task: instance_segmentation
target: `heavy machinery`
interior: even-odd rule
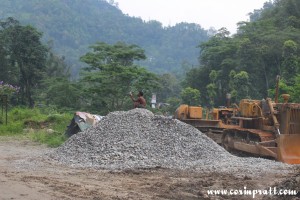
[[[209,118],[207,113],[205,118],[203,118],[203,111],[202,107],[195,107],[186,105],[182,105],[175,111],[175,118],[194,126],[202,131],[219,144],[229,151],[235,151],[244,152],[265,157],[270,157],[285,163],[294,164],[300,164],[300,103],[288,103],[289,97],[288,93],[282,95],[284,103],[278,103],[278,95],[279,75],[277,78],[275,101],[273,101],[269,98],[261,100],[255,100],[245,99],[241,100],[239,105],[232,108],[226,108],[226,107],[214,109],[209,113],[212,117]]]
[[[278,101],[273,102],[271,99],[261,100],[251,100],[247,99],[241,100],[239,107],[239,113],[237,116],[233,116],[232,119],[239,120],[238,127],[227,128],[223,130],[222,143],[225,149],[229,150],[236,150],[262,156],[275,158],[277,160],[291,164],[300,164],[300,104],[288,103],[289,97],[288,93],[281,96],[284,98],[284,103],[278,103]]]
[[[270,157],[283,162],[291,164],[300,164],[300,104],[292,103],[288,103],[289,97],[288,93],[281,96],[284,98],[284,103],[278,103],[277,97],[275,102],[270,99],[256,100],[245,99],[241,100],[239,106],[235,108],[215,108],[209,114],[213,117],[209,118],[203,118],[203,108],[199,106],[195,106],[181,105],[176,111],[174,117],[197,128],[206,134],[229,151],[237,151],[244,152],[264,157]]]
[[[184,122],[191,125],[195,127],[219,144],[223,143],[222,142],[222,137],[223,129],[237,127],[237,121],[231,118],[236,115],[237,111],[237,107],[229,108],[225,107],[213,108],[212,110],[204,109],[200,106],[191,106],[183,104],[178,107],[175,112],[174,118]]]

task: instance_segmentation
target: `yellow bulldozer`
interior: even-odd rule
[[[203,117],[203,109],[201,106],[195,106],[181,105],[176,111],[174,117],[197,128],[206,134],[229,151],[236,150],[266,157],[271,157],[283,162],[291,164],[300,164],[300,104],[288,103],[289,95],[282,95],[286,102],[282,103],[275,102],[270,99],[262,100],[255,100],[245,99],[241,100],[238,108],[214,108],[210,114],[213,117]]]
[[[291,164],[300,164],[300,104],[288,103],[289,95],[285,94],[283,95],[284,103],[273,102],[271,99],[261,100],[254,100],[244,99],[240,101],[238,116],[234,116],[231,118],[239,121],[238,126],[224,129],[222,136],[222,144],[226,150],[236,150],[267,157],[272,157],[280,161]]]
[[[236,115],[237,111],[237,107],[231,108],[223,107],[210,109],[212,110],[202,108],[201,106],[191,106],[184,104],[178,107],[175,112],[174,118],[184,122],[191,125],[195,127],[219,144],[223,143],[222,142],[222,134],[224,129],[236,127],[238,121],[231,118]]]
[[[294,164],[300,164],[300,103],[289,103],[289,94],[282,94],[284,102],[278,104],[278,82],[277,82],[275,102],[269,98],[265,100],[255,100],[245,99],[241,100],[239,105],[232,108],[220,107],[222,108],[216,108],[209,112],[203,113],[204,109],[200,106],[195,106],[181,105],[175,112],[174,118],[178,119],[199,129],[225,148],[229,151],[237,151],[244,152],[264,157],[270,157],[285,163]]]

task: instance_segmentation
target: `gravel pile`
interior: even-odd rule
[[[255,169],[256,171],[265,173],[265,170],[269,170],[272,168],[281,168],[286,165],[281,163],[262,159],[248,158],[240,158],[232,155],[205,135],[193,127],[182,122],[164,117],[155,115],[151,112],[145,109],[134,109],[126,112],[122,111],[112,112],[102,119],[97,126],[75,135],[70,138],[60,147],[55,150],[50,156],[61,163],[67,164],[76,167],[93,167],[112,170],[147,168],[152,168],[156,167],[180,169],[189,169],[226,171],[230,168],[231,172],[243,170],[251,172]]]

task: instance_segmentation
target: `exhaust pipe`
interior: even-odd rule
[[[231,95],[232,94],[228,93],[226,95],[226,107],[229,108],[231,104]]]

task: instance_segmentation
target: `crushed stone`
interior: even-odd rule
[[[267,173],[276,170],[280,170],[284,173],[289,171],[291,167],[289,165],[274,161],[258,158],[243,158],[232,155],[204,134],[195,128],[178,120],[156,115],[149,110],[139,108],[127,111],[118,111],[110,113],[99,122],[96,127],[92,127],[71,137],[61,146],[49,154],[50,158],[60,163],[75,167],[88,167],[112,170],[137,169],[150,168],[161,168],[198,170],[215,171],[229,173],[240,173],[256,175]]]

